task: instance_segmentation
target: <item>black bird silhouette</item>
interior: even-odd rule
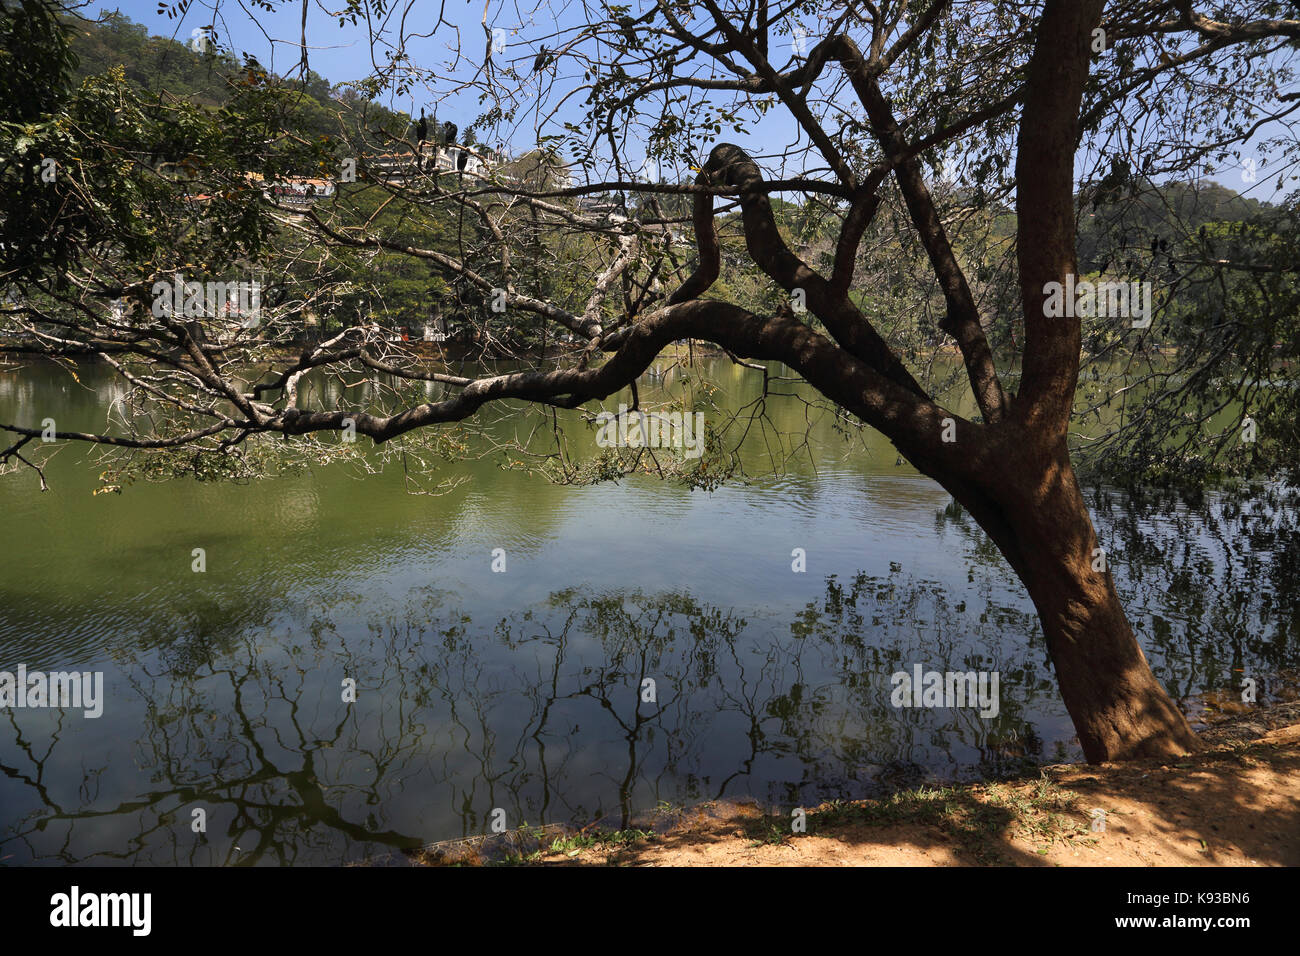
[[[419,121],[416,126],[417,140],[417,169],[422,171],[423,157],[423,146],[427,138],[428,126],[424,110],[422,107]]]
[[[549,61],[549,53],[546,47],[543,45],[534,61],[533,68],[534,73],[538,72],[544,68]]]
[[[1154,256],[1159,250],[1159,241],[1157,237],[1153,237],[1151,245],[1151,254]]]

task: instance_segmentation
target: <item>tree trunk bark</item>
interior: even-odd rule
[[[1173,757],[1199,749],[1200,742],[1169,695],[1155,678],[1120,605],[1108,575],[1100,587],[1060,567],[1044,567],[1029,592],[1038,610],[1064,702],[1076,729],[1086,759],[1091,763],[1146,757]]]
[[[1038,612],[1064,702],[1073,722],[1086,758],[1091,763],[1146,757],[1172,757],[1200,749],[1200,742],[1180,710],[1154,676],[1121,606],[1109,568],[1109,557],[1101,553],[1093,525],[1065,447],[1054,450],[1039,467],[1021,467],[1026,457],[1022,446],[1020,460],[1004,470],[998,512],[1004,524],[992,535],[1023,581]]]

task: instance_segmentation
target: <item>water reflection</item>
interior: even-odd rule
[[[556,487],[481,458],[457,465],[466,482],[442,498],[408,496],[399,473],[357,479],[336,468],[236,487],[173,482],[93,498],[94,470],[61,453],[50,466],[50,493],[17,479],[0,484],[0,668],[104,670],[107,701],[102,719],[38,710],[0,710],[0,863],[334,864],[484,831],[496,807],[510,824],[604,820],[615,827],[655,805],[746,795],[783,808],[936,780],[1000,775],[1030,763],[1079,757],[1029,601],[985,536],[931,483],[916,476],[877,435],[843,438],[830,416],[808,420],[804,398],[770,408],[778,429],[809,435],[803,459],[758,437],[746,454],[760,467],[774,456],[788,464],[778,476],[705,494],[643,479],[594,487]],[[1276,490],[1188,502],[1103,490],[1093,495],[1100,539],[1139,638],[1158,676],[1186,706],[1207,692],[1237,693],[1243,677],[1257,680],[1261,701],[1285,690],[1282,675],[1300,665],[1300,536],[1294,499]],[[90,391],[49,369],[0,377],[0,418],[90,429],[104,416],[99,379],[84,373]],[[892,708],[890,674],[917,665],[936,671],[998,671],[1001,712],[985,721],[974,710]],[[754,381],[726,365],[706,372],[719,406],[736,410],[755,399]],[[508,574],[488,570],[493,547],[508,550]],[[791,548],[807,548],[808,574],[791,572]],[[207,573],[191,572],[191,548],[207,549]],[[193,832],[194,809],[206,811],[206,835]],[[491,424],[503,436],[521,427],[504,417]],[[356,680],[356,702],[343,702],[343,680]]]
[[[961,621],[962,614],[936,586],[862,576],[849,583],[827,582],[825,598],[788,622],[754,619],[680,595],[554,593],[543,607],[481,623],[447,604],[447,594],[416,592],[402,614],[357,627],[346,601],[298,623],[287,638],[255,629],[249,610],[188,622],[197,635],[157,646],[146,662],[127,662],[109,678],[110,725],[133,733],[104,735],[96,722],[52,713],[6,711],[10,732],[0,763],[12,826],[1,845],[6,861],[238,864],[318,862],[367,856],[448,836],[481,833],[498,806],[512,823],[606,819],[621,824],[650,806],[745,794],[784,804],[879,790],[944,762],[968,763],[986,774],[1003,768],[1037,738],[1024,713],[1053,690],[1039,665]],[[914,659],[944,669],[1001,668],[1005,703],[994,722],[960,711],[893,712],[888,703],[888,673]],[[357,682],[357,702],[345,705],[339,688],[347,676]],[[192,832],[193,811],[206,811],[207,835]],[[645,680],[654,680],[654,701],[644,700]],[[934,631],[950,638],[921,646]]]
[[[0,850],[6,862],[239,864],[331,862],[363,858],[486,830],[493,810],[502,807],[510,824],[603,820],[619,827],[649,808],[746,794],[784,808],[944,779],[997,776],[1039,761],[1077,757],[1030,609],[1001,599],[990,566],[971,547],[968,588],[913,578],[896,566],[883,575],[830,576],[817,600],[784,617],[708,604],[684,593],[558,591],[529,609],[497,616],[468,613],[455,595],[432,586],[412,588],[404,604],[383,614],[353,594],[287,609],[272,601],[187,616],[171,636],[143,635],[139,646],[121,649],[109,682],[110,721],[10,709],[0,761],[8,825]],[[1204,514],[1119,522],[1106,528],[1134,571],[1120,578],[1157,670],[1179,695],[1229,681],[1244,667],[1267,679],[1271,667],[1295,664],[1294,613],[1275,617],[1277,594],[1294,595],[1296,535],[1287,518],[1251,532],[1255,560],[1233,564],[1234,550],[1211,530],[1240,520],[1235,505],[1221,503]],[[893,709],[888,675],[915,663],[936,670],[1000,672],[1001,713],[986,721],[973,709]],[[358,688],[355,704],[342,702],[341,683],[351,676]],[[1170,554],[1199,520],[1201,530],[1184,554]],[[191,832],[196,807],[207,812],[207,835]],[[654,701],[644,700],[645,680],[654,680]],[[1210,638],[1226,626],[1241,637]]]

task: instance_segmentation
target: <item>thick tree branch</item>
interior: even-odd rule
[[[712,151],[704,169],[714,178],[732,185],[739,191],[745,240],[750,257],[774,281],[789,292],[802,291],[810,311],[821,319],[832,336],[844,349],[902,387],[927,400],[928,395],[845,293],[846,287],[834,286],[811,268],[788,248],[777,227],[769,196],[770,187],[765,183],[757,166],[740,147],[730,144],[721,144]]]

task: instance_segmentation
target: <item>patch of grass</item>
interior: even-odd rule
[[[639,843],[653,841],[657,837],[653,831],[630,828],[624,830],[579,832],[556,837],[547,844],[539,847],[529,854],[512,856],[502,862],[508,865],[518,865],[539,862],[552,857],[561,856],[571,859],[588,850],[605,850],[607,854],[606,862],[612,862],[617,850]]]
[[[789,821],[780,817],[763,817],[747,822],[745,829],[746,833],[751,839],[750,848],[765,845],[780,845],[786,843],[793,835],[788,829]]]
[[[1074,814],[1080,813],[1077,794],[1061,788],[1045,775],[1041,775],[1027,794],[994,785],[989,787],[987,793],[989,801],[1010,811],[1019,833],[1032,843],[1040,854],[1046,854],[1054,844],[1078,836],[1090,834],[1090,826],[1080,822]]]
[[[603,847],[610,848],[618,848],[644,841],[652,841],[655,837],[653,831],[634,829],[612,831],[597,831],[575,834],[553,840],[546,852],[550,854],[564,854],[568,856],[574,856],[584,850]]]

